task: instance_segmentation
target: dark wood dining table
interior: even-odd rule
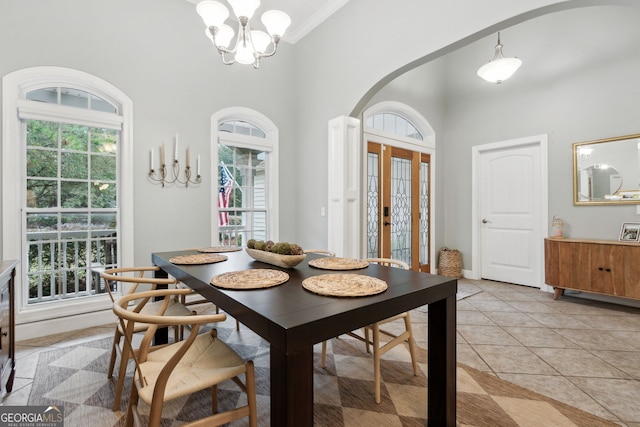
[[[224,253],[228,259],[222,262],[199,265],[177,265],[168,261],[173,257],[199,253],[195,250],[152,253],[152,263],[160,268],[158,276],[170,275],[180,280],[270,343],[270,385],[271,425],[275,427],[300,427],[313,425],[313,345],[375,322],[428,304],[428,394],[427,413],[429,426],[456,426],[456,303],[457,279],[373,264],[365,268],[347,271],[330,271],[308,266],[308,261],[321,255],[309,254],[305,260],[293,268],[285,269],[253,260],[244,250]],[[307,291],[300,283],[308,277],[330,273],[345,273],[366,275],[383,280],[389,285],[385,291],[376,295],[361,297],[327,297]],[[283,284],[269,288],[249,290],[231,290],[216,287],[210,284],[211,278],[222,273],[259,268],[270,268],[285,271],[290,279]]]

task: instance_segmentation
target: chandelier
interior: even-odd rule
[[[257,30],[251,30],[249,22],[255,11],[260,5],[260,0],[228,0],[239,22],[235,46],[231,49],[230,44],[235,34],[231,26],[224,23],[229,16],[229,9],[219,2],[211,0],[205,0],[198,3],[196,9],[206,25],[206,35],[213,43],[220,54],[224,64],[230,65],[236,62],[243,64],[250,65],[257,69],[262,58],[273,56],[276,52],[278,43],[291,23],[291,19],[286,13],[276,10],[269,10],[262,15],[261,19],[268,33]]]
[[[502,51],[502,45],[500,42],[500,34],[498,31],[498,42],[495,48],[494,58],[489,62],[481,67],[477,72],[477,75],[483,79],[489,82],[498,84],[512,76],[522,63],[520,59],[514,57],[512,58],[504,58]]]

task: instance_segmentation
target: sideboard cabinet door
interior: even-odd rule
[[[640,247],[632,247],[625,251],[623,256],[624,262],[624,295],[629,298],[640,299]]]

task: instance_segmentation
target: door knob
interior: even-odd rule
[[[484,224],[490,223],[492,221],[486,220],[488,219],[483,219],[482,222]]]
[[[389,226],[391,223],[387,221],[384,221],[383,224],[385,226]]]

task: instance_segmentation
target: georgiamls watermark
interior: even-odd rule
[[[0,406],[0,427],[64,427],[64,406]]]

